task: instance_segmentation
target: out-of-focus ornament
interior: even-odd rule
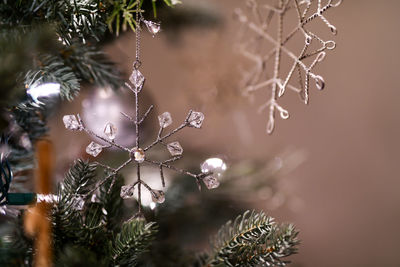
[[[325,15],[341,4],[342,0],[334,1],[312,1],[308,0],[304,1],[293,0],[281,1],[273,1],[273,4],[263,3],[253,0],[247,0],[248,13],[241,9],[236,9],[235,13],[240,25],[242,35],[239,39],[238,51],[252,63],[243,72],[243,79],[240,85],[243,89],[244,95],[254,97],[255,91],[267,90],[271,93],[259,108],[259,112],[266,110],[268,120],[266,130],[268,134],[272,133],[275,127],[275,118],[277,114],[283,119],[289,119],[289,111],[281,106],[280,100],[288,90],[298,94],[305,104],[309,104],[309,94],[310,86],[313,82],[319,91],[325,88],[325,80],[315,72],[316,67],[322,62],[327,54],[336,47],[336,43],[313,29],[309,24],[318,23],[325,24],[327,30],[336,36],[337,32],[336,27],[330,23]],[[294,26],[292,30],[287,31],[290,25]]]
[[[202,163],[200,167],[202,172],[205,173],[211,173],[215,174],[219,176],[226,171],[227,167],[226,163],[221,159],[219,158],[209,158]]]

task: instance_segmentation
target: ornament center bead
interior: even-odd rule
[[[142,163],[145,159],[145,153],[142,148],[138,148],[134,147],[136,148],[131,149],[130,154],[131,159],[132,159],[137,162],[140,163]]]

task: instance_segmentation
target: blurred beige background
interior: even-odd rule
[[[143,40],[143,72],[146,76],[149,95],[160,111],[169,110],[177,121],[184,118],[189,107],[206,113],[206,121],[201,133],[189,133],[182,136],[185,147],[202,150],[212,155],[224,155],[232,161],[239,161],[248,158],[261,160],[272,157],[289,148],[305,151],[307,156],[306,162],[285,177],[285,190],[302,200],[296,209],[284,208],[270,211],[267,204],[260,201],[256,208],[265,210],[282,221],[293,222],[300,230],[301,245],[298,255],[292,258],[295,266],[400,266],[399,244],[400,232],[398,228],[400,221],[400,178],[398,173],[400,144],[398,139],[400,135],[400,89],[399,84],[400,54],[399,49],[400,1],[346,0],[328,16],[339,32],[336,39],[338,46],[317,69],[327,83],[325,91],[311,90],[310,106],[305,106],[294,96],[285,103],[292,115],[288,121],[277,119],[276,129],[272,137],[265,134],[266,114],[257,114],[257,108],[242,97],[238,91],[239,69],[242,59],[233,53],[233,44],[237,24],[232,17],[233,9],[245,5],[241,0],[196,1],[184,0],[188,6],[196,5],[223,17],[222,25],[215,27],[190,27],[176,33],[169,29],[154,38],[146,34]],[[134,34],[127,33],[105,48],[112,58],[128,73],[134,58]],[[53,129],[53,135],[59,135],[67,140],[74,135]]]

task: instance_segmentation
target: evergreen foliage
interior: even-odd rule
[[[296,246],[299,242],[296,237],[298,233],[292,225],[278,225],[274,223],[273,218],[266,215],[262,212],[259,213],[246,211],[243,215],[236,218],[234,222],[230,221],[222,227],[212,241],[212,253],[207,260],[210,266],[285,266],[288,262],[284,258],[297,252]]]
[[[156,230],[155,223],[150,223],[146,224],[144,220],[140,219],[133,219],[123,224],[121,232],[117,234],[114,240],[114,244],[110,243],[111,257],[115,265],[130,266],[135,266],[137,263],[140,256],[143,252],[147,251],[154,237]]]
[[[146,223],[143,218],[132,217],[129,221],[124,221],[122,212],[123,206],[122,200],[116,200],[122,183],[122,177],[118,178],[109,194],[105,194],[109,188],[108,184],[104,185],[100,190],[98,199],[86,199],[83,210],[77,210],[74,205],[78,197],[88,192],[96,182],[96,165],[77,159],[66,175],[63,182],[59,185],[58,194],[59,199],[52,210],[51,217],[53,224],[54,256],[56,266],[75,266],[84,264],[91,266],[203,266],[284,266],[289,262],[284,259],[296,252],[298,243],[296,229],[291,225],[279,225],[274,223],[273,219],[262,212],[258,213],[247,211],[233,222],[229,221],[218,232],[212,240],[212,249],[210,253],[202,253],[196,258],[193,253],[175,246],[170,246],[165,252],[169,255],[162,255],[161,250],[156,254],[158,238],[155,242],[158,227],[154,222]],[[3,237],[0,243],[1,261],[6,266],[31,266],[32,262],[33,244],[32,240],[26,237],[23,232],[20,218],[15,222],[10,236]],[[151,259],[155,255],[168,258],[168,260],[158,259]]]

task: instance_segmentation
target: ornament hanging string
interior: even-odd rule
[[[133,66],[134,66],[135,69],[139,69],[140,65],[141,67],[140,54],[140,41],[141,35],[140,37],[141,31],[141,25],[140,25],[142,14],[141,16],[140,0],[137,0],[136,3],[136,16],[135,20],[136,24],[136,32],[135,30],[136,38],[136,58]]]

